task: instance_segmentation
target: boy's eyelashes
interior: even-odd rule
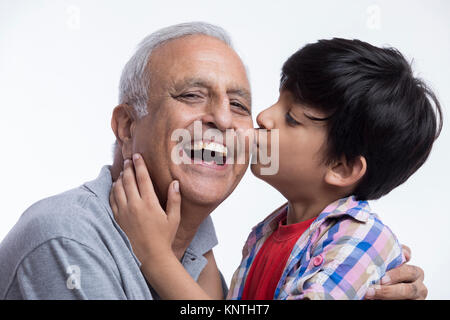
[[[285,115],[286,122],[290,125],[293,126],[300,125],[301,123],[294,119],[288,111]]]

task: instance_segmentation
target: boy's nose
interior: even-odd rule
[[[274,128],[274,122],[267,110],[265,110],[258,114],[256,121],[260,128],[270,130]]]

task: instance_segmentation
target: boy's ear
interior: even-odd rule
[[[364,175],[366,173],[367,167],[366,159],[362,156],[359,156],[350,162],[343,156],[340,160],[333,163],[329,165],[328,169],[325,175],[325,182],[330,185],[338,187],[350,187],[356,184]]]

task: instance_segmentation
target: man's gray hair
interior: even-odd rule
[[[153,50],[164,43],[168,41],[190,35],[207,35],[219,39],[232,48],[231,39],[225,30],[220,27],[204,22],[191,22],[187,23],[183,23],[167,27],[159,30],[145,37],[139,44],[135,53],[126,64],[121,75],[119,87],[119,104],[125,104],[132,105],[136,111],[139,118],[148,114],[147,106],[150,75],[146,71],[148,60]]]

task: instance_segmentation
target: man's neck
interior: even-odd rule
[[[181,260],[186,250],[192,241],[196,234],[199,228],[202,223],[208,216],[212,212],[214,208],[202,207],[192,203],[186,200],[182,199],[181,206],[181,214],[179,226],[173,243],[172,245],[172,249],[177,258]]]
[[[114,159],[113,163],[110,168],[111,175],[112,179],[113,182],[117,180],[120,174],[123,170],[123,162],[124,162],[123,158],[118,151],[114,155]]]

